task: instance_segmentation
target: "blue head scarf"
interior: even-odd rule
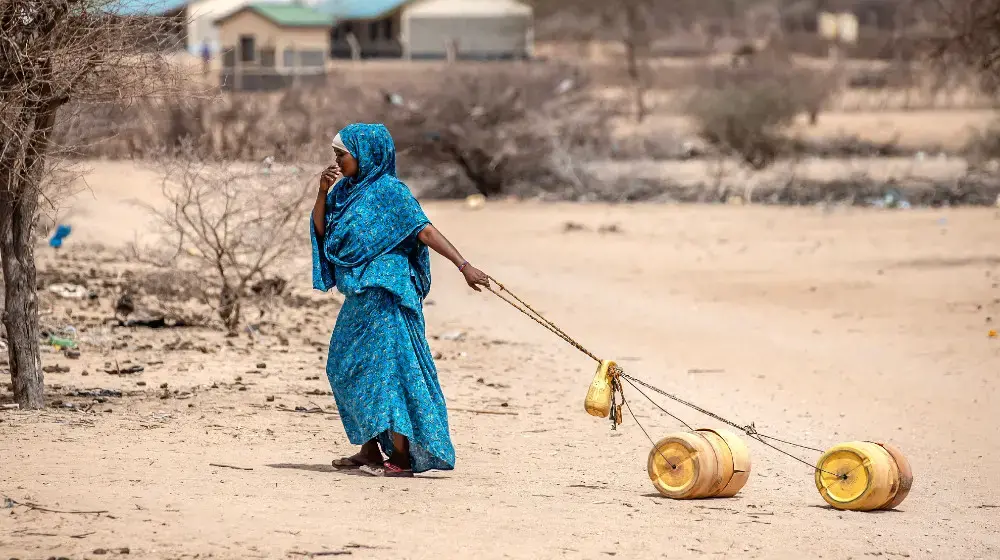
[[[406,244],[430,222],[406,185],[396,177],[396,155],[394,143],[387,127],[379,124],[351,124],[339,132],[341,141],[358,162],[358,173],[353,177],[341,179],[327,195],[326,234],[319,256],[315,254],[319,244],[314,241],[314,261],[319,258],[320,279],[314,273],[314,285],[320,289],[328,289],[334,286],[334,276],[328,264],[349,269],[364,267],[380,257],[404,247],[421,297],[429,290],[430,278],[429,253],[425,245],[418,243]]]
[[[393,140],[387,128],[379,124],[353,124],[342,129],[338,135],[346,148],[358,163],[358,173],[353,177],[346,177],[338,182],[334,190],[334,210],[339,212],[349,206],[366,191],[380,184],[384,185],[393,182],[399,182],[396,176],[396,153]]]

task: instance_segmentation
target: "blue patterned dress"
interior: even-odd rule
[[[455,463],[454,449],[450,439],[445,401],[425,333],[423,302],[431,285],[429,249],[416,237],[430,222],[405,184],[396,177],[395,150],[389,131],[382,125],[355,124],[342,129],[340,135],[351,154],[358,160],[359,170],[356,177],[341,179],[327,195],[324,239],[319,239],[312,225],[313,287],[326,292],[335,287],[347,297],[334,326],[326,370],[349,442],[359,445],[376,438],[387,455],[392,453],[391,431],[408,437],[413,471],[452,470]]]

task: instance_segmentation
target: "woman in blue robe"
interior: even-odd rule
[[[406,476],[430,470],[453,470],[456,456],[450,439],[446,407],[425,333],[423,302],[431,286],[429,247],[453,262],[473,290],[490,284],[487,275],[471,265],[430,222],[406,185],[396,177],[395,147],[388,129],[384,125],[354,124],[342,129],[332,143],[338,162],[324,171],[312,217],[313,287],[326,292],[335,287],[346,296],[332,335],[326,370],[348,439],[362,448],[356,455],[333,461],[337,468],[357,468],[375,476]]]

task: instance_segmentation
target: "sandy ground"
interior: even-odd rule
[[[752,442],[753,474],[747,487],[734,499],[680,502],[659,497],[644,471],[650,443],[630,417],[617,432],[582,411],[594,364],[488,294],[471,293],[448,263],[437,259],[427,329],[436,352],[458,457],[458,470],[405,480],[375,479],[334,472],[329,460],[350,452],[322,369],[336,308],[333,296],[312,296],[310,306],[285,310],[258,340],[225,338],[207,329],[88,329],[81,360],[46,352],[43,362],[70,368],[47,376],[52,399],[76,403],[78,410],[52,408],[40,413],[0,412],[0,496],[54,510],[105,511],[99,514],[56,513],[19,506],[0,508],[0,558],[120,558],[124,546],[133,558],[297,558],[314,554],[375,558],[952,558],[1000,558],[1000,493],[997,489],[1000,341],[986,336],[1000,319],[1000,217],[995,209],[879,211],[712,207],[495,204],[475,213],[455,204],[428,204],[427,213],[470,259],[520,293],[602,356],[619,359],[630,373],[740,422],[820,448],[855,439],[885,439],[900,445],[915,466],[916,486],[899,511],[867,514],[828,509],[813,486],[811,469]],[[112,271],[128,264],[86,244],[99,241],[112,249],[131,239],[146,218],[124,201],[157,192],[150,175],[119,165],[95,164],[90,192],[73,203],[74,235],[59,259],[42,249],[42,268]],[[98,317],[104,310],[44,297],[46,321],[78,324]],[[641,422],[655,439],[680,427],[628,391]],[[309,294],[305,238],[289,272],[298,293]],[[115,377],[102,371],[113,360],[145,364],[142,374]],[[120,389],[126,396],[98,401],[65,395],[91,388]],[[670,410],[697,426],[719,426],[708,418],[664,401]],[[617,223],[621,233],[600,234],[598,227]],[[442,333],[464,331],[463,340],[444,340]],[[584,225],[581,231],[564,232],[567,220]],[[191,349],[167,349],[188,340]],[[322,411],[296,414],[296,406]]]

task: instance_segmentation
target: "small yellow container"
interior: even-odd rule
[[[901,472],[896,460],[886,447],[877,443],[859,441],[841,444],[829,449],[818,461],[815,476],[816,486],[824,500],[834,508],[843,510],[866,511],[895,507],[906,495],[912,482],[912,474],[907,461],[904,466],[907,487],[899,501],[894,500],[902,488]],[[905,458],[895,450],[904,462]]]
[[[647,465],[647,472],[654,485],[662,495],[675,499],[693,499],[710,497],[712,493],[725,487],[721,477],[722,464],[710,440],[700,433],[680,432],[669,435],[656,443],[649,455]]]
[[[743,440],[730,431],[718,429],[700,429],[696,431],[710,441],[719,459],[721,467],[720,485],[710,493],[710,497],[726,498],[735,496],[746,484],[749,479],[751,467],[749,450]]]
[[[613,390],[612,381],[609,373],[612,367],[616,367],[616,362],[607,360],[601,362],[585,398],[585,409],[589,415],[603,418],[607,418],[610,414],[611,402]]]

